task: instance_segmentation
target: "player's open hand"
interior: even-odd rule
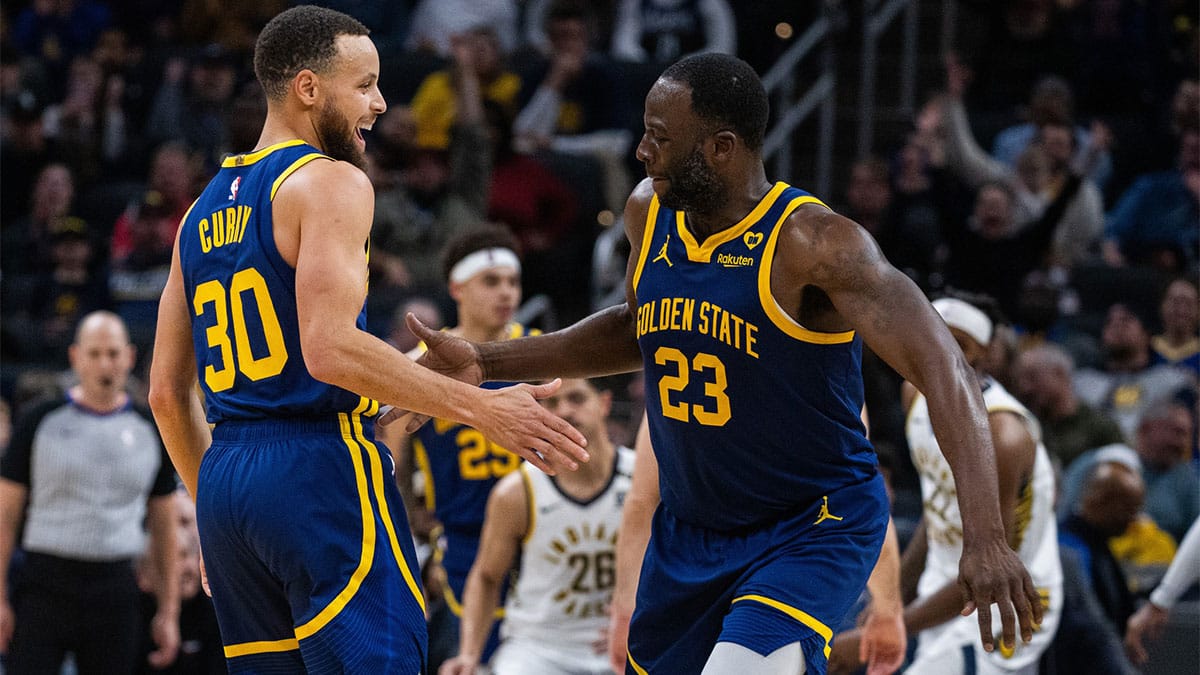
[[[1004,645],[1010,648],[1016,647],[1016,634],[1018,627],[1023,640],[1028,644],[1043,618],[1043,608],[1038,594],[1027,571],[1016,554],[1001,537],[986,543],[964,548],[960,562],[959,583],[964,595],[965,605],[961,615],[967,616],[976,609],[984,650],[991,653],[995,648],[995,638],[993,634],[991,604],[997,604],[1002,625],[1001,636]]]
[[[491,441],[517,454],[547,474],[554,475],[560,470],[576,470],[579,462],[588,462],[589,456],[584,447],[587,442],[583,434],[565,421],[542,407],[538,401],[554,394],[561,386],[561,379],[556,379],[548,383],[538,385],[518,384],[497,390],[486,391],[484,395],[485,409],[480,411],[480,419],[473,426]]]

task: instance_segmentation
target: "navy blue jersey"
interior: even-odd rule
[[[281,256],[275,244],[271,203],[280,185],[293,172],[310,161],[330,159],[314,147],[294,139],[248,154],[229,156],[182,221],[179,248],[186,297],[192,312],[192,331],[199,378],[205,397],[209,423],[238,419],[287,418],[350,411],[360,406],[360,396],[316,380],[308,373],[301,351],[295,295],[295,270]],[[365,304],[357,319],[358,328],[366,330]]]
[[[650,433],[660,469],[660,486],[663,505],[682,521],[718,530],[741,528],[798,512],[841,487],[868,482],[875,474],[875,457],[860,420],[863,398],[860,339],[852,332],[820,333],[801,326],[781,309],[769,290],[771,263],[782,222],[800,204],[821,201],[805,192],[779,182],[741,222],[698,243],[685,224],[685,214],[661,207],[656,196],[651,203],[634,280],[637,303],[637,334],[644,362]]]

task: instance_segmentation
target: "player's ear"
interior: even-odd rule
[[[731,156],[738,141],[736,134],[732,131],[727,129],[722,129],[713,134],[711,140],[714,160],[726,159]]]
[[[319,89],[319,78],[311,69],[302,69],[293,79],[292,84],[293,90],[299,100],[308,107],[314,105]]]

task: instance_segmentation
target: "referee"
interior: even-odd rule
[[[109,312],[95,312],[82,319],[68,353],[71,365],[80,382],[63,398],[35,408],[19,422],[0,467],[0,652],[6,652],[9,672],[58,674],[67,652],[73,652],[80,675],[132,672],[139,650],[141,625],[133,562],[146,549],[149,530],[149,554],[158,570],[157,611],[152,622],[152,635],[158,649],[149,656],[151,665],[162,668],[174,661],[179,643],[179,596],[173,472],[152,421],[132,406],[125,388],[135,357],[122,319]],[[24,556],[9,589],[9,566],[19,533]]]

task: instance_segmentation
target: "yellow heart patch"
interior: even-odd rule
[[[747,232],[743,237],[744,242],[749,249],[753,249],[762,242],[763,234],[755,232]]]

